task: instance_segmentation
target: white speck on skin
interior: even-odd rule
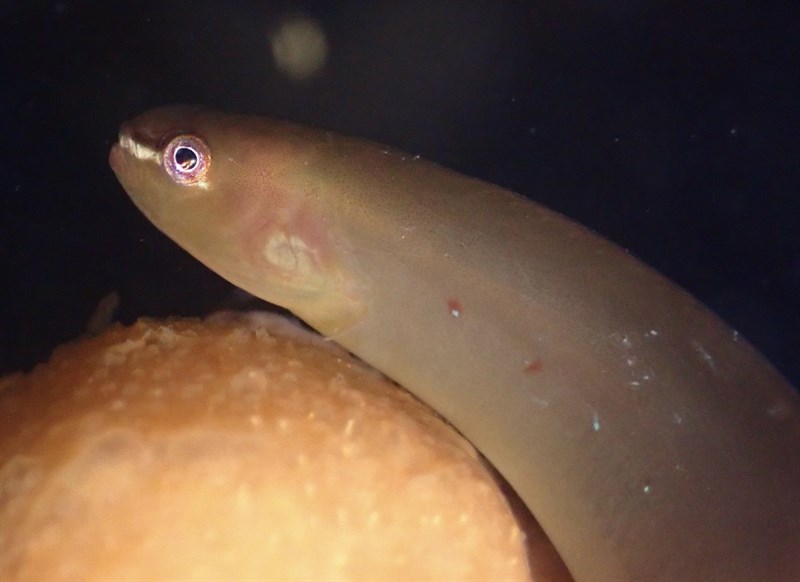
[[[693,339],[691,342],[694,349],[703,359],[707,363],[711,369],[715,368],[714,359],[698,341]]]
[[[549,401],[545,399],[539,397],[533,396],[532,398],[531,396],[531,401],[538,406],[542,408],[546,408],[549,407]]]
[[[784,420],[790,417],[792,412],[790,407],[783,401],[774,401],[767,409],[767,414],[771,417],[777,420]]]
[[[659,333],[656,329],[652,329],[650,330],[644,334],[646,338],[647,337],[655,337],[659,335]]]
[[[674,425],[675,424],[682,424],[683,420],[682,416],[677,412],[673,412],[672,415]]]
[[[651,485],[649,484],[644,484],[642,488],[643,493],[647,494],[651,493],[652,489]]]
[[[451,315],[456,318],[458,318],[460,315],[460,310],[457,308],[453,307],[452,309],[451,307]]]
[[[600,430],[600,424],[599,417],[596,411],[593,413],[592,426],[594,431],[596,432]]]
[[[635,357],[633,356],[629,356],[626,358],[626,362],[629,367],[633,367],[636,363],[637,361]]]

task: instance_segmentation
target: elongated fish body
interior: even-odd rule
[[[690,296],[621,249],[566,218],[503,189],[373,143],[275,121],[192,108],[164,108],[145,113],[124,125],[109,160],[125,190],[155,225],[213,270],[256,296],[285,307],[425,400],[467,436],[512,484],[545,529],[577,581],[800,580],[800,406],[794,389],[744,340]]]

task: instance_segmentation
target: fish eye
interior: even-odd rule
[[[194,185],[203,180],[211,164],[211,154],[210,149],[203,139],[195,135],[189,134],[181,134],[172,138],[164,148],[163,157],[163,165],[166,171],[175,182],[182,185]]]

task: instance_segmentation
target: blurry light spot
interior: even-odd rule
[[[285,74],[293,79],[300,80],[310,78],[319,72],[326,62],[328,51],[328,46],[325,33],[316,21],[304,16],[290,18],[283,22],[272,37],[272,50],[276,65]]]

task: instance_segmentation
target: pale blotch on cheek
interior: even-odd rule
[[[308,246],[303,239],[294,235],[288,236],[284,232],[280,231],[271,235],[264,245],[263,252],[264,258],[277,269],[297,277],[308,277],[316,274],[314,253]]]

